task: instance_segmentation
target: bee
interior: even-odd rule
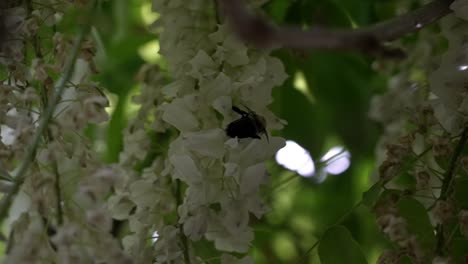
[[[248,108],[248,112],[242,110],[236,106],[232,106],[232,110],[241,115],[240,118],[230,123],[227,127],[225,131],[228,136],[233,138],[237,137],[238,138],[251,138],[260,139],[260,134],[265,134],[268,142],[269,140],[268,135],[266,131],[266,123],[265,118],[256,114],[255,112]]]

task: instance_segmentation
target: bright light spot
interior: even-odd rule
[[[141,46],[138,50],[138,52],[141,58],[147,62],[152,63],[157,63],[161,61],[161,58],[158,52],[160,48],[158,40],[154,40],[148,42]]]
[[[458,70],[463,71],[467,70],[468,69],[468,65],[459,65],[458,68]]]
[[[335,175],[340,174],[347,170],[349,168],[350,164],[350,153],[340,146],[338,146],[330,149],[320,160],[322,162],[326,162],[325,169],[327,173]]]
[[[277,162],[281,165],[290,170],[295,171],[302,176],[309,177],[313,175],[315,171],[314,163],[308,151],[303,148],[295,142],[290,140],[286,140],[286,146],[282,148],[277,152],[275,157]]]
[[[307,82],[303,73],[299,71],[295,73],[294,78],[294,88],[299,91],[305,96],[306,96],[309,101],[314,102],[315,102],[315,100],[309,89]]]
[[[417,29],[422,28],[422,24],[421,23],[417,23],[415,26]]]
[[[15,140],[15,134],[14,136],[15,130],[5,125],[1,125],[0,128],[0,138],[2,143],[8,146],[13,144]]]
[[[106,107],[105,110],[111,117],[113,113],[114,112],[119,99],[120,98],[116,95],[111,93],[106,93],[106,97],[108,98],[109,102],[109,106]]]
[[[153,243],[157,242],[158,238],[159,238],[159,234],[158,231],[155,231],[152,236],[152,239]]]
[[[143,22],[147,25],[148,25],[152,24],[155,20],[159,18],[159,14],[155,12],[153,12],[151,7],[151,3],[147,2],[141,6],[140,12]]]

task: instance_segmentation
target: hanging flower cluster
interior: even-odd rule
[[[433,100],[435,115],[441,124],[447,131],[453,135],[461,132],[467,119],[468,109],[468,103],[467,99],[468,89],[468,54],[466,50],[468,46],[467,38],[468,16],[465,11],[466,7],[466,1],[455,1],[451,6],[456,14],[448,16],[441,21],[442,32],[448,41],[449,46],[446,52],[441,56],[439,65],[429,78],[431,92],[438,97]]]
[[[466,1],[460,0],[450,5],[456,15],[450,15],[441,20],[440,26],[442,34],[429,30],[423,30],[419,33],[423,39],[418,41],[410,58],[415,58],[419,60],[404,66],[399,75],[391,79],[389,93],[375,99],[371,115],[376,119],[386,123],[386,134],[380,146],[386,152],[379,169],[380,179],[376,186],[385,186],[384,191],[378,195],[372,204],[378,226],[390,241],[394,243],[394,249],[385,251],[379,259],[378,263],[398,263],[408,258],[413,263],[463,263],[467,258],[466,250],[462,245],[468,243],[466,233],[466,211],[468,204],[463,194],[466,190],[466,172],[464,150],[468,135],[466,104],[468,77],[467,28]],[[444,39],[448,40],[448,48],[444,46]],[[435,56],[442,49],[446,50],[439,56]]]
[[[281,62],[265,53],[249,49],[234,36],[225,25],[217,25],[215,9],[211,1],[170,1],[154,0],[152,9],[159,13],[160,17],[155,26],[161,29],[160,40],[161,53],[167,62],[169,72],[173,81],[161,88],[162,78],[153,78],[149,76],[161,76],[155,68],[144,68],[140,76],[144,84],[141,94],[135,99],[142,106],[136,118],[126,131],[124,149],[119,160],[127,170],[127,184],[111,200],[111,210],[122,219],[129,219],[131,234],[124,238],[124,247],[140,263],[146,263],[143,256],[150,256],[158,263],[189,261],[196,264],[198,258],[191,245],[202,238],[213,242],[216,248],[223,252],[247,252],[253,239],[253,231],[249,224],[252,215],[259,219],[268,209],[260,198],[259,187],[269,181],[264,162],[285,144],[283,138],[273,137],[267,140],[229,138],[224,131],[228,124],[241,117],[232,110],[233,106],[252,110],[266,119],[268,129],[280,129],[283,125],[266,107],[272,102],[271,90],[282,83],[286,77]],[[177,132],[162,155],[142,168],[134,169],[152,153],[153,143],[172,133],[174,127]],[[240,260],[228,254],[222,254],[222,263],[253,263],[249,256]],[[154,247],[149,249],[148,234],[153,234]]]
[[[9,220],[9,242],[4,263],[85,263],[94,262],[117,263],[132,263],[111,233],[112,219],[106,205],[107,194],[120,182],[121,173],[118,167],[102,165],[90,141],[84,135],[85,128],[90,124],[98,124],[109,119],[105,109],[109,104],[99,85],[90,79],[97,69],[94,64],[95,46],[91,38],[86,38],[79,47],[72,78],[67,82],[63,93],[45,132],[40,139],[39,145],[12,209]],[[0,123],[1,127],[0,164],[2,175],[13,174],[15,167],[24,161],[25,151],[32,143],[33,135],[38,133],[38,122],[43,116],[56,89],[55,85],[66,70],[73,45],[73,38],[57,30],[63,17],[75,8],[81,9],[85,4],[77,7],[66,1],[51,0],[38,3],[30,1],[10,1],[2,12],[6,34],[2,40],[0,62],[8,71],[0,84]]]

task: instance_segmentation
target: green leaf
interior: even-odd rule
[[[377,182],[372,186],[365,192],[364,192],[362,197],[363,203],[366,206],[370,208],[371,207],[376,203],[380,196],[379,196],[381,192],[382,188],[382,185],[380,181],[378,182]]]
[[[453,259],[454,263],[463,263],[464,259],[467,255],[468,249],[468,240],[463,237],[462,235],[457,232],[457,234],[452,240],[450,251],[450,255],[455,259]]]
[[[391,180],[391,182],[400,187],[407,190],[414,190],[416,186],[416,180],[414,176],[409,172],[411,171],[404,171],[400,173]]]
[[[368,24],[371,22],[371,18],[374,12],[373,9],[373,0],[360,0],[358,5],[355,0],[333,0],[334,3],[347,15],[348,19],[352,22],[354,26],[358,26]]]
[[[269,1],[266,6],[267,11],[268,9],[269,17],[278,23],[282,23],[283,20],[288,11],[289,6],[293,3],[293,1],[287,0],[277,0],[273,1]]]
[[[464,209],[468,209],[468,196],[466,193],[468,189],[468,178],[464,177],[462,178],[456,178],[453,185],[454,187],[454,198],[456,202],[458,207],[460,207]]]
[[[430,222],[428,214],[424,206],[420,202],[415,199],[411,197],[403,197],[398,204],[398,208],[402,217],[407,221],[408,227],[408,231],[412,234],[416,235],[418,240],[423,248],[429,251],[433,249],[435,245],[436,239],[434,233],[434,229]]]
[[[351,234],[348,229],[343,226],[337,226],[328,230],[324,235],[319,245],[318,250],[319,257],[322,264],[352,263],[355,264],[368,263],[359,245],[353,238]]]

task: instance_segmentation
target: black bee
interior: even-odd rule
[[[265,134],[268,142],[269,140],[268,135],[266,132],[266,123],[265,119],[261,116],[257,115],[257,114],[248,108],[249,112],[244,111],[233,105],[232,110],[241,115],[242,117],[234,121],[229,124],[226,129],[226,134],[230,137],[235,138],[233,137],[242,138],[253,138],[260,139],[259,134]]]

